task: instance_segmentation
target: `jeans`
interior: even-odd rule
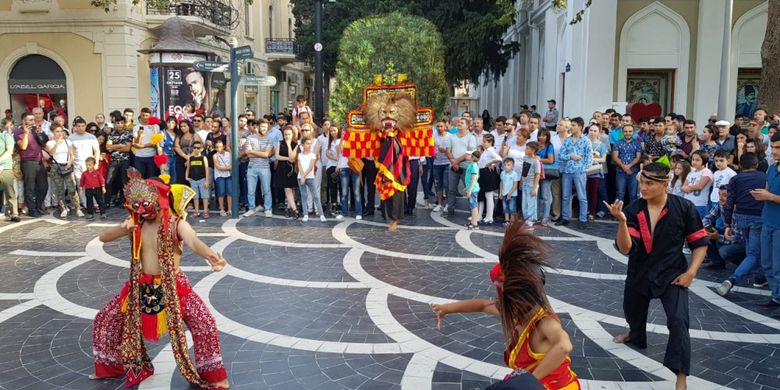
[[[509,215],[510,216],[515,215],[517,214],[516,203],[516,196],[507,196],[502,199],[503,208],[505,215]]]
[[[470,210],[473,209],[478,209],[478,193],[476,192],[472,192],[470,197],[468,199],[468,206]]]
[[[598,195],[597,210],[605,213],[608,213],[607,207],[604,205],[603,201],[608,201],[607,183],[607,179],[603,178],[600,183],[598,190]]]
[[[453,217],[455,213],[456,202],[456,198],[458,194],[458,187],[462,180],[466,169],[460,168],[456,173],[450,169],[448,172],[448,187],[447,197],[448,214]]]
[[[417,199],[417,195],[418,185],[420,180],[419,167],[419,160],[410,160],[410,169],[411,173],[410,178],[411,179],[406,191],[406,200],[405,211],[410,212],[416,208]]]
[[[302,206],[306,205],[310,195],[312,198],[313,206],[315,207],[317,212],[319,216],[324,216],[324,212],[322,206],[319,192],[316,187],[315,183],[315,179],[311,178],[305,179],[305,184],[300,184],[300,179],[298,179],[301,196],[301,204]],[[270,205],[270,202],[267,203]],[[306,212],[304,209],[304,213]]]
[[[214,181],[215,181],[215,192],[217,197],[233,196],[230,192],[231,182],[231,175],[226,177],[216,177]]]
[[[194,191],[195,194],[193,198],[194,200],[205,199],[207,200],[209,197],[209,190],[205,188],[206,180],[207,179],[203,178],[198,180],[189,179],[190,186]]]
[[[535,222],[537,215],[537,196],[533,196],[532,192],[534,185],[533,183],[522,183],[522,210],[523,218],[527,221]]]
[[[105,202],[107,206],[110,206],[112,197],[119,198],[121,201],[120,194],[123,194],[124,186],[128,181],[127,172],[129,165],[129,160],[112,160],[110,163],[107,174],[106,185],[107,191],[105,195]]]
[[[627,175],[622,169],[616,171],[616,200],[624,200],[625,198],[626,191],[628,191],[629,203],[633,202],[637,197],[638,189],[638,183],[636,179],[637,172],[631,175]]]
[[[423,172],[421,177],[423,190],[424,194],[425,200],[429,201],[433,200],[435,195],[433,191],[434,180],[433,175],[433,157],[425,157],[425,164],[423,167]]]
[[[179,173],[176,168],[177,167],[176,160],[174,155],[167,155],[168,161],[166,165],[167,165],[168,169],[168,174],[170,175],[170,179],[169,182],[172,183],[176,183],[177,181],[177,176]]]
[[[37,161],[23,160],[20,167],[23,175],[24,187],[24,200],[30,213],[36,213],[43,210],[45,198],[49,187],[47,173],[41,162]]]
[[[562,173],[562,211],[561,216],[563,220],[568,220],[571,208],[572,186],[575,187],[579,203],[579,221],[583,222],[587,222],[587,206],[586,183],[586,172],[580,173]]]
[[[762,220],[761,216],[746,215],[735,213],[733,221],[736,229],[740,230],[745,239],[746,257],[729,278],[733,281],[738,282],[749,276],[754,278],[764,276],[760,266],[761,258],[761,242]]]
[[[271,179],[271,173],[270,168],[266,167],[255,166],[253,167],[248,167],[247,174],[247,188],[248,192],[247,196],[248,202],[248,208],[252,209],[256,207],[256,193],[258,180],[260,181],[261,185],[263,200],[263,206],[265,210],[272,210]]]
[[[552,202],[552,180],[541,180],[540,185],[537,204],[538,215],[538,219],[546,220],[550,220],[551,216],[550,214],[551,210]]]
[[[362,190],[360,184],[360,175],[356,174],[349,168],[342,168],[339,173],[341,188],[341,208],[342,216],[347,217],[349,213],[350,186],[351,184],[354,201],[355,215],[358,216],[362,215],[362,203],[361,194]]]
[[[602,179],[600,176],[595,175],[587,178],[586,184],[588,200],[588,214],[592,216],[596,214],[597,207],[599,203],[599,189]]]
[[[736,264],[740,264],[745,257],[745,246],[743,242],[730,244],[716,243],[711,242],[708,244],[707,257],[708,261],[713,264],[725,264],[727,261]]]
[[[446,165],[434,165],[432,169],[433,169],[433,179],[435,186],[435,192],[443,192],[448,190],[448,182],[450,167],[449,163]]]
[[[97,203],[99,207],[101,216],[105,214],[105,205],[103,201],[103,197],[102,188],[98,188],[88,189],[85,190],[85,196],[87,208],[87,214],[94,215],[94,203]]]
[[[364,205],[364,209],[370,213],[373,214],[375,207],[376,187],[374,183],[378,172],[374,160],[370,160],[363,158],[364,166],[362,173],[363,187],[365,190]]]
[[[320,180],[320,183],[325,182],[327,183],[327,191],[322,191],[320,186],[320,196],[322,196],[322,192],[327,192],[327,199],[325,203],[326,205],[330,205],[335,204],[339,202],[339,198],[338,194],[339,190],[339,175],[336,171],[336,167],[334,166],[326,169],[325,173],[327,176],[327,180]]]
[[[761,265],[771,290],[772,297],[775,301],[780,302],[780,229],[764,224],[762,228],[761,237]]]
[[[246,161],[241,161],[239,164],[239,179],[240,187],[239,204],[247,204],[248,194],[247,180],[248,164],[248,160]]]
[[[134,166],[145,180],[151,177],[156,177],[159,173],[158,169],[154,161],[154,157],[140,157],[136,156],[134,162]]]

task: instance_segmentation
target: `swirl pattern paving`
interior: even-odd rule
[[[181,266],[216,317],[232,387],[258,389],[481,389],[508,373],[502,362],[503,341],[498,320],[484,315],[450,315],[440,331],[429,305],[474,297],[490,297],[495,293],[487,277],[501,242],[504,230],[498,226],[470,232],[459,227],[463,214],[453,221],[420,209],[396,234],[387,233],[381,219],[300,223],[277,217],[192,221],[204,241],[223,254],[230,264],[222,273],[211,273],[203,261],[187,251]],[[127,276],[129,242],[100,243],[95,237],[108,224],[48,218],[0,225],[0,264],[0,389],[38,388],[55,389],[118,389],[124,387],[122,380],[91,381],[85,378],[92,370],[91,321],[98,309],[121,288]],[[649,349],[640,351],[610,342],[612,337],[626,329],[622,314],[622,291],[626,259],[612,248],[615,224],[595,223],[587,232],[564,228],[537,228],[536,234],[546,238],[556,248],[557,268],[548,271],[548,294],[573,342],[572,365],[587,389],[669,389],[675,378],[662,364],[667,334],[663,309],[655,302],[648,317]],[[691,288],[690,317],[693,356],[690,389],[780,389],[780,316],[755,304],[768,296],[766,289],[740,287],[724,299],[713,291],[723,273],[703,270]],[[148,347],[157,373],[138,388],[189,388],[177,372],[166,337]],[[112,211],[112,221],[121,221],[121,212]]]

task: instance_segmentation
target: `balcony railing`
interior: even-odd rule
[[[272,39],[268,38],[266,41],[266,54],[279,54],[296,55],[299,53],[299,49],[297,45],[293,39]]]
[[[192,16],[199,17],[206,21],[211,23],[222,29],[230,30],[234,28],[238,21],[238,15],[236,9],[230,5],[217,0],[188,0],[186,1],[176,1],[172,2],[166,7],[162,7],[147,3],[146,10],[148,15],[163,15]]]

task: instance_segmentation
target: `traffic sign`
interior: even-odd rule
[[[315,43],[314,48],[315,51],[318,52],[322,51],[323,47],[323,45],[322,44],[318,42],[319,43]]]
[[[198,61],[193,63],[193,68],[198,71],[203,71],[208,72],[218,68],[227,66],[228,64],[223,62],[215,61]]]
[[[237,60],[243,60],[248,59],[253,57],[253,50],[251,46],[252,45],[247,45],[233,49],[235,58]]]
[[[268,87],[276,85],[277,79],[273,76],[244,76],[244,81],[249,84],[253,84],[261,86]]]

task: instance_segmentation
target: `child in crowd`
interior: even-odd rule
[[[683,197],[683,193],[680,188],[684,185],[691,170],[691,166],[689,162],[681,158],[674,166],[673,175],[668,187],[667,192],[671,194]]]
[[[467,192],[467,198],[471,215],[470,221],[466,224],[467,230],[479,230],[478,223],[479,216],[478,203],[478,195],[480,187],[478,183],[479,177],[479,168],[477,162],[481,158],[481,153],[477,150],[467,154],[467,159],[469,163],[464,176],[464,181]]]
[[[321,204],[320,193],[315,187],[314,178],[315,178],[314,169],[316,164],[317,156],[312,150],[313,139],[309,137],[304,139],[302,146],[302,152],[297,155],[299,188],[301,195],[301,204],[303,208],[307,203],[309,195],[312,196],[314,204],[322,222],[326,222],[326,218]],[[308,222],[308,213],[303,214],[302,222]],[[308,196],[307,195],[308,188]]]
[[[537,218],[537,197],[541,173],[539,158],[536,155],[540,145],[537,142],[533,141],[527,143],[525,147],[525,157],[523,161],[523,167],[521,176],[522,188],[522,211],[525,222],[531,229]]]
[[[96,161],[94,157],[89,157],[84,161],[86,162],[87,172],[82,173],[79,184],[80,188],[84,191],[86,199],[87,211],[86,219],[94,219],[94,202],[97,201],[101,218],[106,219],[104,202],[103,202],[106,191],[106,182],[101,172],[96,169]]]
[[[680,144],[680,139],[677,134],[676,127],[674,126],[667,126],[663,137],[661,141],[667,154],[669,155],[673,155],[677,154]]]
[[[207,158],[202,154],[203,150],[203,144],[199,141],[194,141],[192,152],[188,158],[187,165],[185,172],[185,178],[189,183],[195,194],[193,199],[194,207],[194,217],[200,217],[199,200],[202,200],[203,208],[203,218],[209,219],[209,208],[208,204],[209,198],[209,166]]]
[[[517,198],[517,185],[519,178],[514,169],[515,162],[513,158],[507,157],[503,162],[504,168],[500,176],[499,200],[502,200],[505,221],[505,226],[509,226],[512,223],[517,221],[516,196]]]
[[[692,153],[691,160],[691,171],[687,176],[685,184],[680,188],[684,195],[683,197],[693,202],[702,219],[707,213],[707,208],[709,204],[710,192],[712,185],[713,174],[707,167],[709,157],[705,151],[697,150]]]
[[[727,165],[731,160],[731,155],[729,151],[725,150],[718,150],[714,156],[714,163],[716,170],[713,174],[713,189],[719,189],[723,186],[726,186],[735,175],[736,177],[736,172]],[[718,206],[719,198],[718,191],[713,190],[710,196],[709,210]]]
[[[230,192],[231,178],[231,167],[232,161],[230,152],[226,151],[224,144],[221,139],[215,143],[216,152],[213,157],[214,170],[215,190],[221,216],[232,215],[232,197]],[[227,201],[227,211],[225,211],[225,197]]]
[[[515,374],[528,371],[542,383],[545,389],[581,389],[577,376],[570,366],[571,362],[570,354],[573,348],[569,337],[558,317],[553,311],[544,290],[544,268],[549,266],[550,246],[534,234],[523,224],[514,222],[507,230],[499,254],[499,262],[490,272],[490,278],[496,288],[496,299],[473,299],[444,304],[435,304],[431,307],[437,315],[440,329],[447,314],[480,312],[500,317],[505,340],[504,363],[514,372],[506,376],[505,381],[510,380]]]
[[[727,205],[728,193],[728,186],[724,183],[717,190],[713,189],[713,193],[717,193],[719,201],[708,213],[703,219],[703,226],[709,235],[710,241],[708,245],[707,256],[701,267],[708,269],[725,269],[726,260],[739,265],[746,255],[745,249],[745,243],[740,230],[732,227],[732,238],[727,240],[724,233],[725,227],[723,220],[724,209]]]

